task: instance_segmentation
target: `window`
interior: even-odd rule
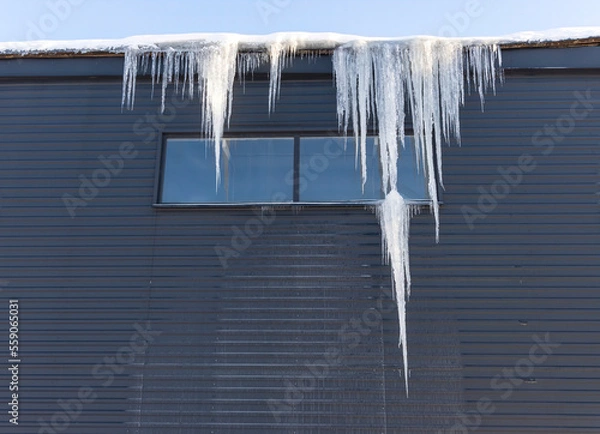
[[[277,137],[229,138],[223,141],[221,157],[221,183],[217,186],[215,182],[216,176],[214,149],[212,140],[196,138],[167,138],[164,146],[163,165],[159,195],[159,204],[238,204],[297,203],[366,203],[382,199],[378,138],[370,136],[367,140],[367,182],[363,192],[361,186],[360,164],[356,157],[354,138],[313,136],[309,137]],[[406,148],[401,148],[398,166],[398,190],[407,199],[417,201],[428,199],[425,178],[422,171],[418,171],[411,137],[406,137]]]
[[[193,138],[181,139],[177,138],[173,139],[169,138],[166,143],[160,203],[270,203],[276,194],[283,195],[292,201],[293,185],[285,183],[287,174],[294,163],[294,138],[273,138],[229,139],[224,142],[221,155],[221,183],[217,187],[214,148],[210,140]]]

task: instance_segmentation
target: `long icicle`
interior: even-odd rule
[[[501,62],[500,51],[496,45],[479,44],[465,45],[457,39],[433,38],[415,38],[403,41],[358,41],[338,47],[333,54],[334,73],[337,87],[338,118],[340,127],[346,134],[351,118],[356,140],[360,148],[360,161],[363,186],[366,181],[365,139],[369,121],[376,120],[380,147],[380,164],[382,172],[382,187],[386,197],[377,210],[382,232],[383,258],[391,264],[394,293],[398,309],[400,335],[399,344],[403,351],[405,384],[408,394],[408,373],[406,327],[406,305],[410,292],[410,280],[408,246],[409,226],[411,214],[410,209],[397,190],[397,164],[399,144],[404,146],[406,116],[411,115],[417,163],[427,180],[427,189],[435,222],[435,236],[439,239],[439,218],[438,185],[443,186],[442,173],[442,142],[460,141],[460,107],[464,102],[465,71],[467,82],[477,88],[483,105],[483,94],[490,88],[495,89],[496,71]]]

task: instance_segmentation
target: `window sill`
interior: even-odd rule
[[[380,204],[383,200],[363,200],[359,201],[331,202],[267,202],[261,203],[259,202],[245,203],[155,203],[151,206],[156,209],[170,210],[171,209],[177,210],[188,209],[217,209],[222,208],[226,209],[237,208],[245,209],[245,208],[268,207],[284,208],[305,207],[373,207]],[[431,207],[431,200],[406,200],[409,205],[424,207]],[[444,203],[440,201],[439,204],[441,205]]]

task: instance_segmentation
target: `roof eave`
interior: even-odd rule
[[[85,58],[107,58],[124,57],[124,52],[96,51],[46,51],[42,52],[35,52],[25,53],[10,52],[0,53],[0,59],[26,59],[30,58],[39,59]],[[572,48],[596,46],[600,46],[600,37],[591,37],[589,38],[571,39],[556,41],[501,42],[497,45],[503,50],[546,48]],[[307,53],[322,55],[331,55],[334,49],[305,49],[303,50],[298,50],[298,54]]]

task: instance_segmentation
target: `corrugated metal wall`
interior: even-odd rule
[[[160,139],[156,131],[198,133],[199,105],[178,103],[161,116],[147,84],[139,85],[135,111],[120,113],[121,79],[6,79],[0,83],[0,276],[4,281],[0,298],[21,300],[20,425],[15,428],[0,420],[1,432],[143,433],[388,432],[429,433],[446,428],[444,432],[531,433],[599,432],[600,374],[596,365],[600,328],[597,289],[600,278],[598,254],[598,111],[592,111],[546,156],[531,143],[536,131],[570,113],[575,91],[600,91],[600,75],[510,75],[496,97],[490,95],[483,115],[475,98],[470,98],[463,112],[463,146],[445,149],[445,185],[440,245],[434,244],[432,217],[420,215],[412,223],[413,296],[409,305],[410,396],[405,397],[388,267],[381,264],[379,229],[373,212],[360,208],[306,208],[299,210],[210,209],[172,210],[152,208]],[[267,85],[251,81],[237,96],[231,131],[336,131],[335,90],[330,80],[315,81],[285,80],[275,114],[267,115]],[[532,155],[537,166],[469,228],[463,215],[464,205],[477,209],[481,193],[502,178],[497,168],[514,165],[525,152]],[[138,153],[107,179],[101,179],[102,157],[110,158],[128,141]],[[233,246],[240,252],[223,267],[214,249]],[[549,332],[552,354],[545,358],[534,346],[536,337],[544,339]],[[66,193],[78,201],[72,218],[62,199]],[[102,188],[78,190],[95,173]],[[247,226],[256,232],[248,239],[232,238]],[[484,402],[488,414],[478,417]]]
[[[463,112],[463,147],[445,149],[446,204],[441,213],[441,244],[433,248],[420,237],[429,233],[429,226],[418,219],[412,227],[414,239],[412,254],[415,299],[412,308],[423,302],[435,310],[451,312],[458,325],[463,366],[465,409],[474,411],[476,401],[488,397],[494,404],[494,413],[483,417],[481,433],[535,432],[554,433],[600,432],[599,394],[600,372],[598,365],[600,318],[600,230],[599,195],[600,75],[596,72],[537,71],[509,74],[498,95],[488,99],[483,114],[477,101],[471,101]],[[501,186],[502,174],[521,162],[523,179],[513,175],[509,192]],[[546,359],[535,345],[536,336],[546,340],[546,333],[552,344]],[[466,223],[464,205],[484,213],[470,227]],[[589,99],[587,108],[579,101]]]

